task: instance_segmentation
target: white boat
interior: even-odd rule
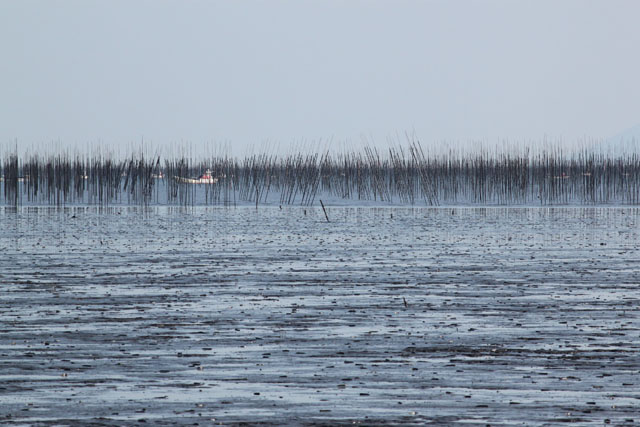
[[[197,178],[188,178],[173,176],[177,181],[181,183],[198,184],[214,184],[218,183],[219,179],[212,176],[212,172],[208,169]]]

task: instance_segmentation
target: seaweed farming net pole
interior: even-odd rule
[[[409,149],[417,169],[417,174],[419,178],[422,191],[422,196],[430,206],[438,206],[438,196],[429,174],[429,164],[419,142],[415,141],[410,145]]]
[[[427,155],[418,141],[412,141],[407,147],[391,147],[385,155],[370,147],[338,154],[322,153],[291,153],[283,157],[262,153],[241,158],[217,157],[195,161],[186,156],[164,159],[164,169],[160,167],[162,160],[159,155],[148,156],[142,151],[125,159],[117,159],[98,151],[88,156],[71,155],[67,152],[45,156],[35,152],[24,158],[13,152],[4,155],[0,162],[2,200],[9,205],[17,205],[23,202],[61,205],[72,203],[107,205],[113,203],[148,204],[158,200],[158,181],[163,178],[166,188],[166,203],[184,205],[200,203],[208,204],[235,204],[238,199],[254,204],[269,203],[312,205],[319,194],[352,201],[371,200],[388,203],[396,199],[401,203],[413,205],[421,199],[428,205],[465,203],[515,205],[536,202],[542,205],[571,204],[603,204],[612,203],[636,205],[640,203],[640,158],[636,153],[613,156],[586,150],[567,155],[561,148],[546,148],[533,154],[527,148],[514,153],[499,149],[478,151],[464,154],[451,152],[444,155]],[[211,171],[208,178],[196,179],[204,170]]]
[[[2,167],[3,177],[3,182],[5,201],[9,204],[15,206],[19,205],[19,159],[17,154],[9,154],[6,158]]]

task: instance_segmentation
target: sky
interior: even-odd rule
[[[383,146],[411,135],[428,145],[512,141],[524,144],[544,140],[567,142],[610,137],[640,123],[640,24],[640,1],[539,0],[531,1],[289,0],[249,1],[85,0],[0,0],[0,145],[80,147],[97,144],[124,149],[142,143],[160,146],[229,147],[235,152],[328,144],[334,148],[367,142]]]

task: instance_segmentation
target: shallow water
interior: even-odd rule
[[[621,424],[640,421],[640,263],[639,238],[640,210],[636,208],[407,208],[329,207],[329,223],[320,209],[263,207],[212,208],[128,207],[0,208],[0,422],[6,424],[130,424],[135,421],[172,424],[256,422],[283,423],[411,423],[554,424],[570,421]]]

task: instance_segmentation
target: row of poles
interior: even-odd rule
[[[467,155],[451,152],[445,155],[428,155],[416,141],[404,147],[395,147],[383,152],[371,147],[343,153],[294,153],[282,156],[264,153],[247,156],[240,159],[227,156],[216,156],[206,159],[196,159],[185,157],[163,159],[158,155],[152,156],[141,154],[122,159],[101,155],[86,156],[65,154],[42,156],[35,154],[21,157],[15,153],[5,154],[0,160],[1,198],[5,204],[17,206],[25,202],[54,205],[85,203],[98,205],[163,203],[179,205],[208,204],[235,204],[240,202],[312,205],[318,196],[356,201],[372,201],[435,206],[443,204],[492,204],[511,205],[534,204],[588,204],[617,203],[635,205],[640,204],[640,156],[633,154],[614,156],[585,150],[567,157],[560,149],[545,150],[535,154],[526,149],[516,153],[482,151]],[[206,172],[207,178],[197,178]]]

